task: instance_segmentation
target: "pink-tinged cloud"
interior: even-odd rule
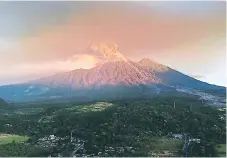
[[[102,5],[99,1],[99,5],[90,6],[82,12],[69,16],[65,22],[57,25],[47,27],[34,32],[29,36],[21,38],[11,45],[11,49],[9,45],[1,47],[6,52],[4,58],[0,58],[1,67],[12,67],[12,73],[18,70],[17,65],[25,65],[19,70],[29,72],[39,67],[41,71],[52,73],[53,69],[57,71],[68,70],[79,68],[86,68],[94,66],[97,62],[94,52],[90,50],[91,43],[108,42],[112,42],[117,44],[124,55],[134,60],[138,60],[144,57],[151,57],[160,62],[166,64],[189,74],[198,74],[205,75],[211,72],[207,70],[203,71],[204,67],[208,67],[220,61],[225,53],[225,35],[226,31],[225,20],[225,14],[221,11],[216,11],[208,15],[192,13],[178,14],[171,14],[150,9],[146,7],[130,7],[126,5]],[[89,56],[76,60],[68,60],[79,54],[85,54]],[[0,46],[6,44],[0,40]],[[197,70],[201,72],[192,72]],[[17,45],[17,49],[13,46]]]
[[[16,83],[24,81],[24,77],[28,79],[28,80],[32,80],[50,75],[52,75],[60,72],[64,72],[68,71],[73,70],[76,68],[82,68],[89,69],[93,67],[99,60],[95,58],[96,57],[88,54],[76,54],[71,57],[65,60],[58,60],[49,62],[31,63],[22,63],[15,66],[8,66],[7,70],[7,72],[5,68],[0,68],[0,71],[4,73],[0,73],[0,82],[3,82],[8,83],[7,79],[10,78],[17,78],[17,82]]]
[[[165,50],[172,50],[179,46],[187,44],[189,48],[190,45],[202,39],[214,36],[224,36],[225,32],[225,16],[214,17],[194,16],[188,15],[180,16],[156,13],[151,11],[125,10],[120,10],[114,11],[114,9],[108,8],[108,12],[106,9],[98,10],[94,9],[86,12],[87,13],[72,16],[66,23],[56,26],[49,27],[34,33],[30,36],[20,40],[23,47],[23,51],[21,55],[27,60],[33,60],[37,61],[41,60],[52,60],[66,58],[74,54],[81,53],[81,51],[88,51],[87,49],[92,42],[108,41],[117,43],[121,49],[125,52],[125,55],[132,55],[132,52],[135,52],[143,50],[150,50],[151,53],[156,53]]]

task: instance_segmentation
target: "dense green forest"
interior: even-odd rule
[[[0,133],[16,134],[29,137],[28,141],[20,142],[13,142],[0,145],[0,156],[74,156],[72,155],[81,156],[186,156],[186,153],[182,151],[184,144],[184,137],[181,139],[173,139],[171,134],[189,135],[191,139],[199,139],[199,142],[191,141],[187,151],[187,156],[221,156],[220,151],[226,143],[226,131],[225,108],[220,108],[208,106],[198,98],[187,95],[183,96],[173,95],[169,96],[160,96],[150,99],[146,98],[134,99],[127,99],[115,101],[108,100],[100,102],[96,101],[82,104],[71,102],[63,105],[45,104],[28,105],[18,107],[14,106],[9,109],[0,108]]]

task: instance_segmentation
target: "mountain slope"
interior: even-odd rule
[[[141,59],[138,63],[140,66],[148,68],[153,72],[156,77],[160,79],[161,82],[171,86],[178,87],[197,88],[195,89],[208,88],[217,88],[218,86],[211,85],[207,83],[200,81],[182,73],[166,66],[153,61],[147,58]]]
[[[141,67],[145,67],[150,69],[151,71],[160,72],[165,72],[169,70],[170,69],[166,66],[158,63],[148,58],[143,58],[143,59],[138,62],[138,63]]]
[[[0,108],[3,108],[8,107],[8,104],[4,99],[0,98]]]
[[[114,85],[123,84],[132,85],[141,84],[160,83],[160,80],[152,73],[145,68],[139,66],[135,63],[131,61],[116,61],[114,62],[110,62],[104,63],[89,70],[84,69],[80,69],[64,73],[59,74],[38,80],[34,81],[34,83],[38,83],[42,84],[47,85],[69,86],[74,88],[89,87],[96,87],[104,85]]]
[[[97,66],[93,68],[88,70],[84,69],[78,69],[70,72],[62,73],[52,76],[38,80],[34,81],[34,83],[38,83],[42,84],[47,85],[67,86],[75,88],[88,87],[96,87],[104,85],[116,85],[120,84],[133,85],[143,84],[160,83],[159,78],[154,75],[154,73],[134,62],[128,59],[122,55],[119,51],[118,47],[114,44],[109,44],[105,45],[101,44],[97,46],[93,46],[93,50],[98,51],[98,53],[102,55],[102,61]]]

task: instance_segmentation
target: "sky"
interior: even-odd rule
[[[114,43],[118,45],[121,53],[132,60],[137,61],[143,58],[149,58],[200,80],[213,84],[226,86],[226,2],[222,1],[192,1],[188,2],[184,1],[169,2],[147,1],[141,2],[137,1],[133,2],[81,2],[77,1],[63,2],[34,2],[30,1],[22,2],[12,2],[0,1],[0,85],[18,83],[62,72],[80,68],[93,68],[98,62],[96,55],[91,50],[91,46],[95,43]]]

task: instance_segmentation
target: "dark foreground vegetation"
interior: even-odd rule
[[[117,101],[93,102],[85,104],[69,103],[60,106],[56,106],[51,104],[26,106],[22,107],[13,107],[5,109],[0,109],[0,133],[14,134],[28,137],[29,139],[22,142],[14,141],[0,144],[0,156],[96,156],[186,156],[186,153],[182,150],[184,145],[184,134],[190,135],[190,139],[195,139],[200,141],[191,141],[187,149],[187,156],[225,156],[226,133],[225,108],[220,108],[208,106],[197,98],[189,96],[173,96],[162,96],[149,99],[142,98],[140,99],[128,99]],[[173,138],[172,134],[178,134],[183,136],[182,138]]]

